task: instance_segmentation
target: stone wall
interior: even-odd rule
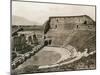
[[[94,22],[89,16],[83,15],[81,16],[63,16],[59,17],[61,16],[56,17],[52,17],[48,18],[50,19],[50,28],[53,29],[61,30],[65,30],[68,29],[66,30],[72,29],[76,27],[78,28],[78,26],[80,26],[82,24],[86,24],[86,25],[90,24],[94,24]]]

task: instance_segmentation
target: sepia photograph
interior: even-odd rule
[[[76,4],[58,3],[42,2],[30,1],[12,0],[11,12],[11,71],[12,75],[19,74],[28,74],[39,73],[56,72],[71,71],[90,70],[95,70],[96,68],[96,6],[94,5],[86,5]]]

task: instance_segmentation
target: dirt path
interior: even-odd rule
[[[53,64],[55,64],[66,59],[70,58],[71,54],[72,53],[68,50],[64,48],[51,47],[44,47],[44,49],[42,50],[47,51],[54,51],[60,54],[61,56],[61,57],[58,61]]]

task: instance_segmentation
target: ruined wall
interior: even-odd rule
[[[39,43],[42,41],[43,32],[36,30],[38,31],[34,30],[36,31],[22,31],[18,32],[18,35],[24,34],[26,38],[27,41],[30,41],[28,40],[30,36],[33,40],[33,35],[35,34],[37,38]]]
[[[69,17],[66,16],[62,17],[64,16],[59,17],[61,16],[55,17],[50,17],[50,28],[52,29],[63,30],[67,30],[65,29],[69,30],[72,29],[76,27],[79,28],[77,27],[83,24],[89,25],[90,24],[94,24],[94,21],[88,16],[84,15],[82,16],[67,16]]]

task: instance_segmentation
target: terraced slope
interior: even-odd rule
[[[88,31],[88,30],[83,31],[83,30],[79,30],[79,31],[77,31],[77,33],[72,37],[72,39],[70,40],[69,44],[76,48],[77,50],[82,51],[84,48],[89,48],[90,46],[88,46],[88,45],[92,45],[93,47],[94,47],[95,50],[95,32],[94,31]],[[92,44],[94,44],[93,46]],[[87,45],[87,46],[86,45]],[[83,47],[84,46],[84,47]]]
[[[67,47],[67,45],[71,45],[77,49],[79,51],[84,51],[85,48],[89,48],[89,50],[91,46],[94,51],[95,47],[95,42],[96,42],[95,38],[96,40],[95,31],[85,30],[68,30],[61,32],[54,31],[54,32],[51,30],[50,30],[47,35],[50,39],[51,38],[52,41],[51,46],[62,47]]]

